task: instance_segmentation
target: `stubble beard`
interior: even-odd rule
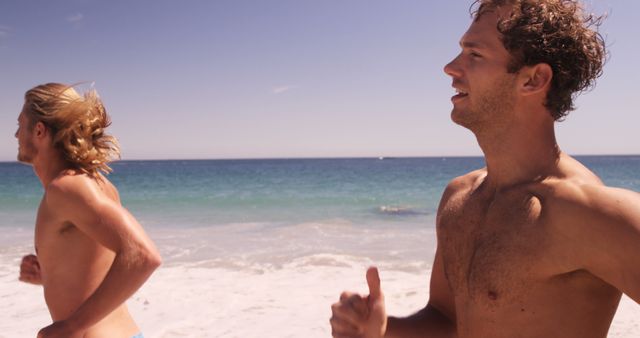
[[[36,150],[33,144],[29,143],[25,143],[22,147],[19,148],[17,156],[17,160],[22,163],[27,164],[32,164],[32,162],[35,156],[36,152]]]
[[[470,130],[476,135],[485,133],[488,131],[501,129],[507,126],[512,117],[515,104],[515,97],[514,93],[515,83],[515,77],[508,75],[497,80],[492,87],[467,98],[469,103],[467,108],[463,111],[458,111],[454,108],[452,114],[452,118],[454,122]]]
[[[31,164],[31,162],[32,158],[20,152],[19,152],[17,156],[17,161],[24,164]]]

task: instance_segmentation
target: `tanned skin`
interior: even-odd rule
[[[524,67],[515,74],[507,73],[509,54],[501,42],[496,26],[498,19],[508,13],[508,7],[480,15],[459,42],[463,51],[444,68],[459,94],[453,97],[452,120],[473,131],[485,156],[487,167],[454,179],[448,185],[442,197],[437,216],[437,248],[431,276],[430,298],[425,308],[408,318],[395,318],[386,315],[377,269],[371,268],[367,273],[370,295],[344,293],[332,307],[332,335],[337,338],[358,337],[503,338],[605,338],[623,292],[640,303],[640,194],[626,190],[606,187],[596,175],[559,149],[554,135],[554,121],[544,104],[553,74],[551,67],[545,63]]]
[[[54,323],[39,331],[37,338],[120,338],[129,338],[141,331],[128,312],[125,302],[147,279],[162,262],[159,253],[138,222],[121,204],[116,188],[102,174],[95,178],[79,172],[63,159],[62,153],[52,145],[51,130],[40,121],[33,125],[25,114],[21,113],[18,118],[19,126],[15,134],[19,144],[19,161],[32,165],[45,190],[38,212],[35,228],[35,242],[36,254],[23,257],[19,280],[42,286],[46,302]]]

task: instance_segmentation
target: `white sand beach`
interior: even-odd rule
[[[343,289],[366,292],[364,271],[371,262],[355,259],[349,263],[342,257],[320,255],[293,262],[277,269],[265,269],[258,266],[252,269],[238,269],[211,268],[207,262],[162,267],[128,303],[134,316],[148,338],[193,337],[212,337],[241,338],[260,337],[299,338],[330,337],[328,321],[331,306]],[[18,260],[12,265],[0,266],[0,299],[3,309],[0,319],[0,338],[34,337],[39,328],[48,324],[50,320],[39,287],[17,282]],[[395,315],[407,315],[424,306],[428,292],[428,271],[410,272],[381,270],[383,287],[386,293],[388,312]],[[640,336],[640,306],[624,297],[610,331],[609,337],[631,338]],[[309,265],[308,259],[316,260],[315,264]]]

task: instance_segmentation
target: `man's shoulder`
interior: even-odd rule
[[[105,177],[94,178],[86,174],[77,173],[72,171],[66,171],[54,178],[47,186],[45,190],[45,196],[47,200],[55,203],[74,202],[72,203],[87,202],[94,200],[99,200],[105,197],[105,193],[101,186],[107,186],[112,187],[112,185]]]
[[[597,175],[572,157],[563,154],[558,164],[558,171],[543,180],[528,185],[527,188],[535,195],[546,201],[552,201],[558,203],[586,203],[590,195],[606,187]]]
[[[453,193],[461,191],[465,191],[473,188],[473,187],[478,185],[487,174],[486,168],[475,170],[460,176],[454,178],[448,183],[446,188],[445,193]]]
[[[549,252],[556,252],[555,257],[560,259],[562,266],[578,269],[584,269],[600,277],[607,274],[602,271],[603,264],[612,266],[628,253],[636,250],[624,245],[630,243],[629,238],[636,237],[640,228],[640,194],[630,190],[607,186],[597,181],[563,177],[546,180],[540,184],[542,207],[540,223],[548,236],[550,247]]]
[[[455,200],[460,200],[459,197],[465,195],[479,185],[487,174],[486,169],[479,169],[457,177],[451,180],[447,185],[442,195],[439,208],[439,215],[444,207]]]
[[[536,193],[540,198],[550,221],[565,228],[572,223],[580,228],[586,224],[592,224],[600,220],[608,220],[625,215],[636,214],[640,207],[640,194],[629,190],[607,186],[598,181],[575,178],[570,179],[564,178],[548,179],[541,184]]]
[[[551,197],[556,201],[581,205],[585,207],[599,207],[604,203],[623,203],[626,198],[630,198],[634,199],[640,196],[637,192],[621,188],[608,186],[601,184],[590,182],[570,181],[557,182],[552,184],[553,187]]]

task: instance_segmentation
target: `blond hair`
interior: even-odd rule
[[[33,88],[26,92],[23,113],[28,117],[31,127],[40,121],[51,131],[53,144],[62,153],[64,157],[74,168],[95,178],[99,177],[99,173],[109,173],[113,170],[107,164],[120,157],[120,150],[116,138],[105,133],[105,129],[112,123],[103,104],[95,90],[90,90],[80,96],[72,86],[56,83],[47,83]]]

